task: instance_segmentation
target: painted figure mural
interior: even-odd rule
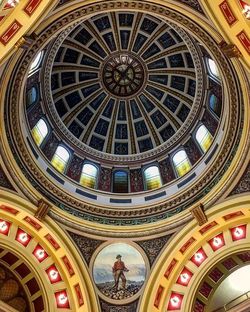
[[[105,296],[115,300],[121,300],[130,298],[139,292],[144,283],[146,275],[146,266],[143,257],[137,249],[125,243],[114,243],[103,248],[98,254],[94,262],[93,269],[94,280],[99,291]]]
[[[118,289],[119,283],[120,278],[122,282],[122,289],[125,289],[126,287],[126,276],[125,278],[124,272],[128,272],[129,271],[125,266],[124,262],[122,261],[121,260],[122,256],[121,255],[117,255],[116,259],[118,260],[114,263],[113,269],[114,281],[115,283],[114,288],[116,292]]]

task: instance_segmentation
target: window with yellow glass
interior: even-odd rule
[[[159,169],[157,166],[153,166],[146,168],[144,171],[145,184],[146,190],[150,190],[161,187],[162,185]]]
[[[201,125],[198,129],[196,133],[196,139],[204,153],[207,152],[207,151],[209,148],[211,146],[213,137],[212,136],[208,130],[204,125]]]
[[[173,160],[174,166],[179,177],[183,176],[184,175],[188,172],[189,172],[191,168],[191,164],[185,151],[184,150],[180,150],[173,156]]]
[[[39,146],[40,146],[44,140],[48,133],[48,127],[46,123],[43,119],[40,119],[37,123],[32,130],[32,135],[38,147]]]
[[[80,184],[83,186],[91,188],[96,188],[97,181],[97,177],[98,171],[97,167],[91,164],[86,163],[86,164],[83,165],[80,181]]]
[[[69,159],[70,155],[66,148],[63,148],[65,147],[59,145],[51,161],[51,163],[59,172],[64,173],[66,167]]]

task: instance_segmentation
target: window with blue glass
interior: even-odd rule
[[[113,173],[113,192],[116,193],[128,193],[128,172],[124,170],[118,170]]]
[[[33,86],[32,88],[27,91],[26,98],[26,103],[27,107],[28,107],[36,102],[38,98],[38,92],[37,88]]]
[[[210,110],[212,110],[219,118],[221,114],[221,103],[217,96],[215,94],[211,94],[209,98],[209,106]]]

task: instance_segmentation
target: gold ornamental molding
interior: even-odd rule
[[[41,222],[33,216],[38,208],[22,198],[6,191],[1,191],[0,202],[0,257],[5,250],[18,255],[27,266],[30,267],[39,283],[45,311],[58,311],[58,309],[63,309],[63,311],[98,312],[99,310],[93,286],[87,268],[69,238],[65,239],[66,233],[62,231],[56,223],[51,218],[47,216]],[[24,284],[30,278],[28,277],[24,280]],[[16,265],[9,269],[15,270]],[[40,202],[40,207],[45,205]],[[32,296],[31,299],[36,300]],[[31,309],[32,312],[36,310]]]
[[[8,6],[6,10],[6,2],[5,7],[1,7],[0,16],[1,20],[0,21],[1,26],[0,27],[0,65],[4,63],[19,47],[25,40],[24,36],[33,30],[38,21],[45,17],[48,13],[54,7],[58,0],[22,0],[19,2],[12,0],[14,7]],[[8,10],[8,14],[4,13]]]
[[[241,61],[250,73],[250,21],[243,12],[242,1],[238,0],[215,0],[211,2],[210,0],[200,0],[201,3],[206,13],[209,17],[225,40],[229,45],[235,45],[240,52],[237,57],[239,57]],[[249,5],[250,5],[248,0],[244,2]]]
[[[140,311],[164,312],[168,311],[177,310],[182,312],[193,311],[196,301],[197,292],[202,283],[204,276],[214,267],[224,259],[234,254],[246,252],[250,250],[250,232],[249,228],[250,220],[250,195],[236,197],[225,201],[211,208],[207,213],[208,219],[204,225],[198,226],[195,220],[191,222],[178,233],[162,253],[151,274],[146,286],[144,294],[141,301]],[[180,277],[185,272],[187,279],[181,280]],[[204,307],[207,301],[204,299]]]

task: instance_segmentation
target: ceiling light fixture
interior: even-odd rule
[[[8,235],[10,227],[10,223],[4,220],[0,220],[0,233],[6,235]]]

